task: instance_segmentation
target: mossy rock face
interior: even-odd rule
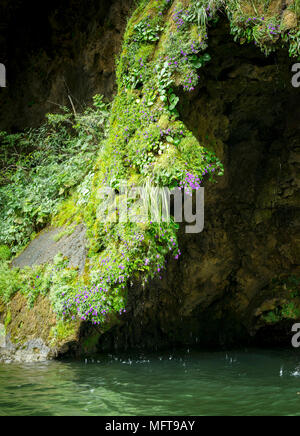
[[[10,332],[12,342],[17,343],[24,343],[28,339],[39,337],[46,342],[48,341],[50,332],[52,326],[56,325],[56,318],[54,313],[53,313],[48,299],[44,297],[38,297],[36,303],[32,309],[28,309],[28,304],[26,298],[18,293],[12,299],[8,309],[11,314],[11,321],[9,325],[9,334]]]
[[[7,362],[14,361],[24,362],[41,361],[52,359],[63,352],[66,353],[69,349],[69,345],[74,348],[74,343],[78,342],[80,327],[80,321],[64,324],[58,321],[51,307],[50,300],[46,297],[38,297],[33,308],[28,308],[28,303],[24,296],[18,293],[12,299],[8,306],[3,306],[2,318],[5,324],[1,324],[2,328],[2,336],[5,336],[5,341],[2,337],[2,345],[0,345],[0,360]]]
[[[271,286],[273,277],[291,274],[298,275],[299,250],[294,242],[299,240],[298,216],[299,212],[299,113],[295,89],[290,88],[290,68],[287,50],[293,56],[298,56],[299,44],[297,32],[298,15],[297,4],[291,1],[287,12],[279,0],[264,3],[256,1],[200,2],[189,1],[141,0],[127,27],[122,51],[117,67],[118,92],[112,107],[108,139],[103,143],[94,170],[90,199],[87,205],[81,206],[76,195],[67,200],[53,220],[58,225],[85,223],[89,247],[88,262],[84,256],[81,269],[84,273],[81,282],[74,280],[57,289],[57,299],[52,308],[47,296],[39,295],[30,311],[19,289],[6,309],[4,324],[11,344],[21,345],[32,350],[36,340],[49,350],[48,356],[67,351],[70,343],[80,344],[87,353],[106,341],[125,347],[133,346],[154,347],[167,344],[208,343],[217,345],[251,338],[265,325],[297,320],[299,300],[287,291],[274,297],[278,289]],[[161,228],[149,224],[125,225],[119,222],[105,227],[99,217],[104,205],[99,193],[106,183],[122,198],[119,185],[123,179],[133,182],[146,179],[171,188],[176,183],[185,183],[187,174],[199,175],[206,188],[206,226],[203,234],[195,236],[186,235],[174,222]],[[87,337],[82,342],[80,337],[81,320],[102,325],[100,332]],[[13,262],[15,266],[33,265],[25,258],[39,243],[43,235],[39,235],[23,254]],[[89,289],[82,305],[82,311],[77,311],[76,285]],[[63,293],[67,293],[61,315],[82,319],[64,322],[58,321],[53,309],[60,311]],[[57,234],[57,244],[75,235]],[[129,312],[122,324],[118,320],[127,307]],[[48,239],[43,246],[45,254],[52,244]],[[101,289],[102,294],[96,306],[92,306]],[[277,50],[277,58],[264,56]],[[212,184],[216,175],[221,176],[217,185]],[[182,251],[182,263],[175,263]],[[203,20],[199,24],[199,4]]]

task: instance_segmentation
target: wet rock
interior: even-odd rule
[[[21,345],[21,344],[16,345],[11,342],[8,335],[5,340],[5,344],[0,345],[0,362],[7,363],[17,362],[18,363],[26,363],[41,362],[49,360],[56,356],[56,353],[49,347],[45,344],[41,338],[37,338],[28,341]]]

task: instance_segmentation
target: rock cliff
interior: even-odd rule
[[[83,206],[75,192],[54,218],[52,224],[71,226],[74,222],[84,224],[86,231],[87,260],[75,279],[71,266],[70,278],[63,276],[60,288],[50,274],[46,289],[50,289],[50,307],[46,291],[39,296],[32,308],[28,308],[17,292],[10,303],[2,306],[2,336],[6,338],[6,351],[24,343],[27,355],[37,348],[37,355],[50,357],[67,352],[77,353],[110,349],[146,348],[151,349],[172,346],[192,346],[213,347],[255,344],[287,345],[290,340],[292,324],[300,319],[300,158],[299,89],[291,86],[291,68],[298,54],[298,7],[293,1],[245,2],[207,1],[140,1],[128,24],[117,68],[117,93],[112,107],[108,137],[102,145],[95,165],[87,203]],[[105,205],[97,193],[106,182],[115,190],[121,203],[120,180],[127,179],[132,187],[146,180],[161,185],[174,186],[174,182],[195,187],[196,174],[205,188],[205,230],[199,234],[189,235],[174,223],[157,228],[151,224],[133,226],[120,223],[103,226],[98,213]],[[106,85],[112,93],[113,64],[109,55],[100,60],[100,46],[104,40],[108,49],[112,30],[103,27],[103,36],[95,41],[95,29],[81,41],[82,50],[77,53],[84,68],[95,72],[88,84],[93,91]],[[33,265],[25,262],[33,248],[31,244],[14,262],[15,266]],[[62,249],[51,246],[51,255],[47,257],[47,243],[40,254],[49,264]],[[109,76],[108,82],[104,82],[97,63],[104,62]],[[129,2],[121,2],[116,19],[128,10]],[[23,324],[23,317],[33,320],[33,330]],[[91,21],[88,13],[81,22]],[[75,79],[74,90],[80,88]],[[115,46],[121,41],[118,33]],[[90,95],[84,87],[83,96]],[[63,99],[62,90],[56,93]],[[48,326],[42,329],[43,319]],[[66,44],[71,42],[67,34]]]

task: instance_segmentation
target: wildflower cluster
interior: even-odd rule
[[[254,42],[266,55],[275,50],[278,43],[283,46],[288,47],[290,56],[297,56],[300,54],[299,45],[300,36],[297,28],[286,28],[282,11],[275,13],[270,2],[264,2],[260,5],[254,3],[248,7],[243,8],[242,2],[237,2],[231,1],[225,6],[230,20],[231,32],[237,42]],[[290,12],[295,14],[295,24],[299,16],[299,11],[296,7],[296,3],[292,2],[288,8]],[[250,7],[253,11],[253,14],[250,14]],[[297,35],[295,39],[294,35]]]
[[[97,286],[92,286],[91,288],[85,287],[77,291],[76,295],[73,297],[68,297],[63,304],[63,316],[66,318],[76,319],[76,315],[83,321],[90,321],[92,324],[97,325],[104,323],[111,312],[119,312],[120,315],[126,311],[123,307],[119,307],[119,304],[114,304],[114,299],[112,298],[112,294],[109,289]],[[118,303],[122,302],[122,298],[121,301],[117,299]],[[61,296],[65,296],[64,292]]]
[[[101,255],[93,257],[90,274],[91,286],[74,285],[72,290],[64,290],[55,296],[60,300],[61,308],[59,312],[64,318],[74,320],[78,318],[84,321],[88,321],[96,325],[108,322],[117,312],[120,316],[126,312],[126,298],[128,290],[128,285],[135,272],[139,271],[144,273],[142,281],[143,286],[148,282],[149,278],[162,278],[162,273],[166,265],[166,255],[171,253],[174,259],[179,259],[181,253],[178,247],[176,236],[176,228],[175,224],[168,225],[164,223],[159,224],[151,223],[146,232],[141,232],[133,223],[124,225],[120,223],[115,227],[108,223],[102,230],[106,234],[107,248]],[[120,243],[116,250],[116,238]]]
[[[194,189],[195,190],[199,190],[201,187],[202,181],[200,178],[200,177],[194,175],[188,172],[186,172],[186,177],[180,182],[179,187],[180,189],[185,191],[186,194],[191,196]]]
[[[194,91],[195,87],[197,84],[199,76],[192,71],[190,71],[184,78],[183,82],[183,86],[184,90],[189,91],[189,92]]]
[[[177,29],[177,30],[181,30],[184,25],[186,22],[186,20],[189,15],[189,11],[182,9],[180,9],[176,11],[173,16],[173,21],[175,22]]]

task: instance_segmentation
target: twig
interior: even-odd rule
[[[72,96],[68,95],[69,100],[71,104],[74,114],[74,115],[76,119],[77,115],[76,110],[71,97]]]

